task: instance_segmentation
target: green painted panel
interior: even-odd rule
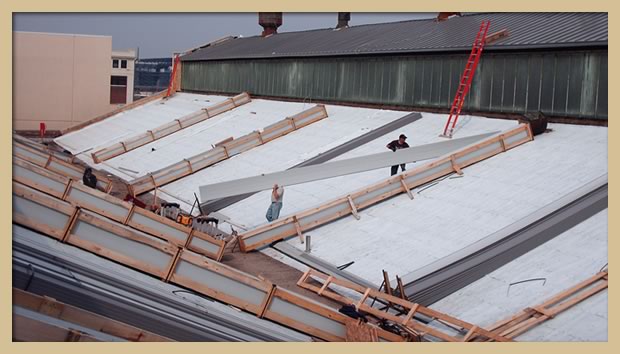
[[[392,105],[427,108],[449,108],[454,98],[468,55],[464,54],[446,54],[426,55],[360,56],[325,58],[284,58],[260,60],[244,60],[189,62],[183,62],[182,88],[187,91],[233,93],[244,91],[257,95],[298,98],[308,101],[319,100]],[[540,110],[545,113],[560,116],[607,119],[607,50],[592,51],[577,51],[502,53],[484,53],[477,70],[463,110],[521,113]]]

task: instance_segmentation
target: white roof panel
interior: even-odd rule
[[[608,211],[604,210],[571,229],[480,279],[432,305],[431,308],[484,327],[511,316],[527,307],[533,307],[562,291],[586,279],[600,271],[607,264],[607,233]],[[516,338],[520,341],[607,341],[607,290],[597,294]],[[526,282],[510,286],[511,283],[534,278],[545,278],[546,282],[540,281]]]

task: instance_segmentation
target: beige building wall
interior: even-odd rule
[[[111,76],[127,76],[127,85],[126,104],[133,103],[134,83],[135,64],[136,56],[136,50],[127,50],[123,51],[117,50],[112,52],[112,61],[117,60],[120,62],[122,60],[127,60],[127,68],[121,68],[119,63],[119,67],[117,68],[112,67]],[[125,104],[111,104],[111,108],[116,109]]]
[[[110,98],[110,89],[112,38],[105,36],[90,36],[63,34],[20,32],[13,32],[13,130],[39,130],[39,122],[45,122],[48,130],[61,130],[111,111]]]

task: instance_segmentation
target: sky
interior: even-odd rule
[[[143,13],[139,14],[131,13],[16,13],[13,17],[13,31],[24,31],[112,36],[113,50],[133,49],[139,48],[139,58],[170,57],[173,52],[179,52],[202,45],[223,37],[231,35],[253,36],[261,33],[262,27],[258,25],[258,13]],[[283,24],[277,31],[284,32],[335,27],[337,20],[337,13],[283,13]],[[435,17],[437,13],[352,13],[349,26],[374,23],[402,21],[406,20]]]

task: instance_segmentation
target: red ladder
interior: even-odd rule
[[[168,87],[167,92],[165,96],[167,98],[174,94],[175,89],[175,83],[177,72],[178,62],[179,64],[180,58],[178,54],[177,54],[174,59],[173,63],[173,67]]]
[[[490,25],[490,21],[483,21],[481,24],[474,43],[463,73],[453,102],[450,111],[450,115],[443,131],[442,137],[451,138],[464,102],[466,96],[469,91],[475,72],[477,66],[484,47],[486,36]]]

